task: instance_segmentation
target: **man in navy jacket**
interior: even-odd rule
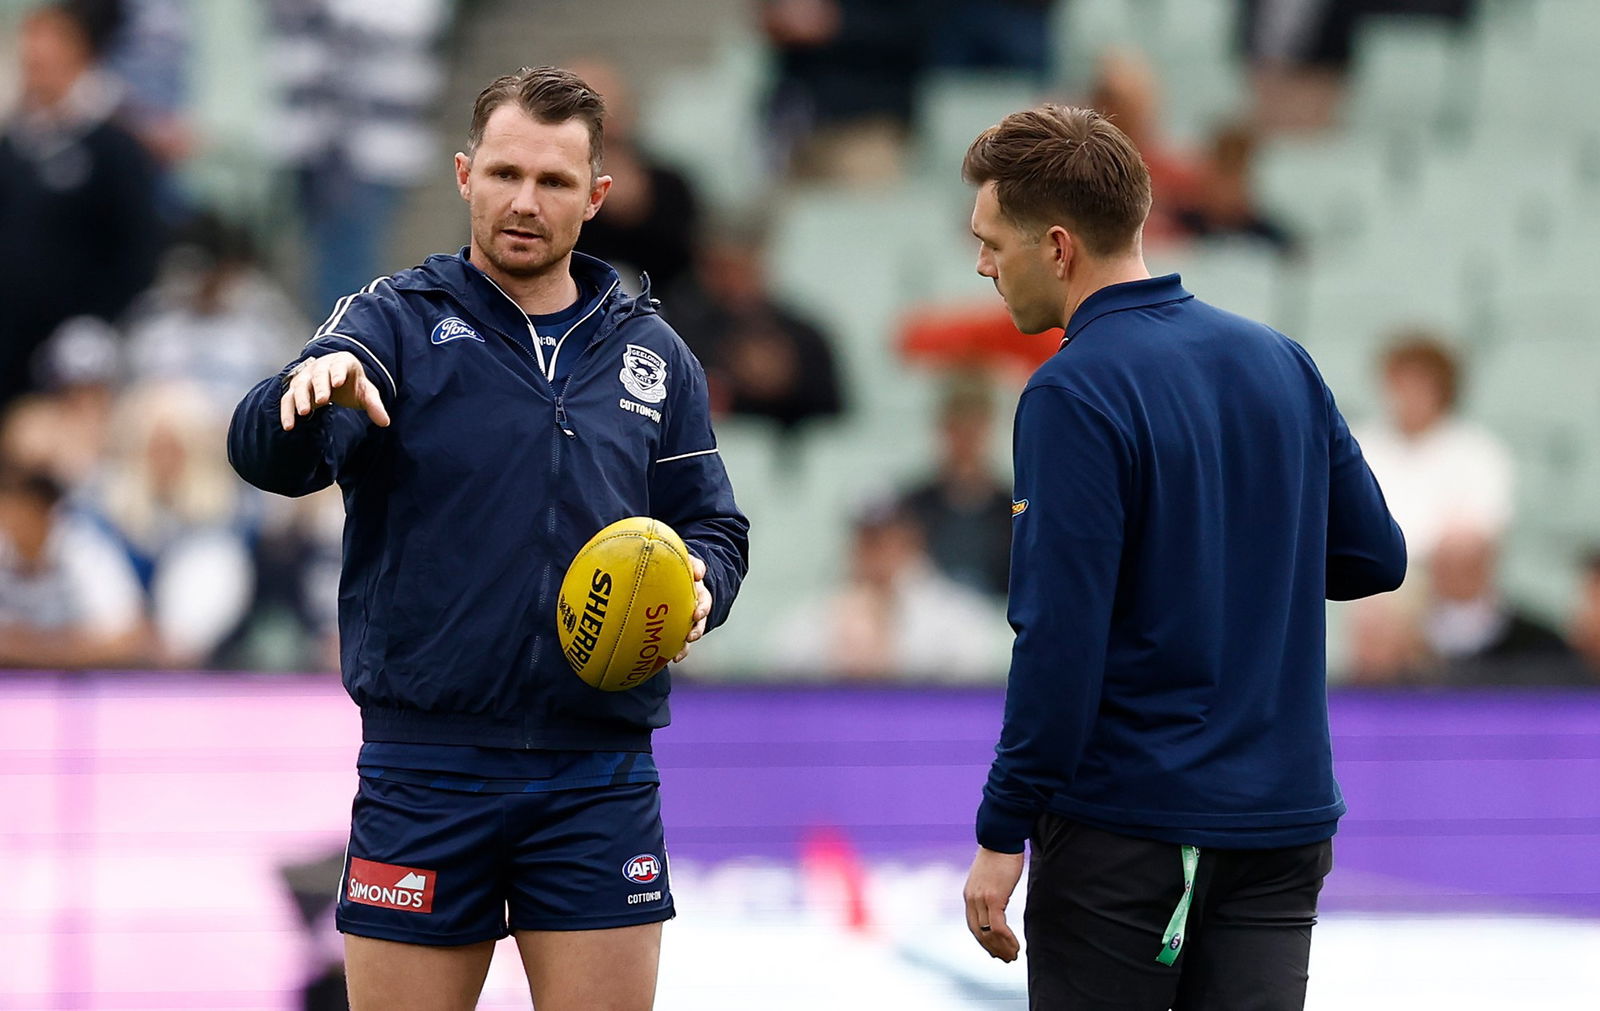
[[[629,515],[651,515],[673,526],[693,552],[699,599],[691,642],[725,619],[748,563],[747,522],[738,509],[711,430],[703,370],[648,298],[624,295],[610,266],[572,251],[582,224],[600,207],[612,180],[600,172],[603,100],[574,74],[544,66],[497,79],[480,95],[456,176],[471,213],[471,244],[456,255],[438,255],[341,299],[295,363],[253,389],[238,407],[228,441],[234,467],[257,487],[294,496],[339,483],[347,509],[340,605],[342,677],[362,716],[361,776],[338,912],[353,1008],[472,1008],[498,938],[515,934],[538,1008],[644,1010],[653,1002],[662,922],[673,915],[650,742],[652,730],[668,723],[668,672],[627,693],[602,693],[576,678],[560,652],[553,612],[562,575],[581,545],[604,525]]]
[[[978,851],[965,892],[970,929],[990,954],[1010,962],[1020,949],[1004,917],[1030,839],[1033,853],[1026,916],[1030,999],[1034,1008],[1286,1010],[1303,1006],[1311,927],[1343,802],[1333,776],[1326,700],[1324,602],[1393,590],[1405,576],[1405,546],[1376,483],[1315,365],[1301,347],[1270,328],[1199,302],[1174,276],[1150,277],[1139,240],[1150,203],[1149,174],[1129,139],[1096,112],[1049,105],[1010,116],[978,137],[967,153],[963,175],[979,187],[971,226],[980,243],[978,272],[992,279],[1022,332],[1064,327],[1062,347],[1027,383],[1016,412],[1010,619],[1016,634],[1002,733],[977,818]]]

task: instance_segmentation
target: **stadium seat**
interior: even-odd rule
[[[1532,337],[1501,343],[1473,362],[1466,408],[1513,444],[1516,459],[1523,522],[1534,529],[1579,539],[1600,537],[1600,448],[1595,445],[1594,432],[1600,431],[1600,345],[1593,340],[1567,340]]]
[[[1491,321],[1500,340],[1514,346],[1530,341],[1563,341],[1573,345],[1600,347],[1600,303],[1596,302],[1592,289],[1592,266],[1600,252],[1600,243],[1588,246],[1586,259],[1575,262],[1571,256],[1563,257],[1560,271],[1551,265],[1540,271],[1503,274],[1495,284],[1490,302]],[[1586,263],[1591,280],[1581,277]],[[1600,386],[1592,394],[1600,400]]]
[[[1178,249],[1152,251],[1146,259],[1153,274],[1179,272],[1187,290],[1203,300],[1222,308],[1279,327],[1287,325],[1282,260],[1271,248],[1255,242],[1223,240],[1198,243]]]
[[[1455,343],[1465,345],[1468,314],[1461,295],[1464,280],[1452,261],[1408,265],[1373,253],[1366,256],[1356,254],[1341,262],[1311,264],[1303,279],[1304,297],[1298,320],[1286,331],[1311,351],[1347,414],[1359,418],[1377,410],[1376,365],[1382,350],[1397,330],[1418,325],[1436,329]]]
[[[961,176],[962,161],[969,146],[978,133],[1016,111],[1034,106],[1041,98],[1035,82],[1015,75],[941,71],[929,74],[918,88],[916,134],[917,174],[933,191],[952,199],[966,192]]]
[[[1082,93],[1092,80],[1097,56],[1108,47],[1147,50],[1152,33],[1145,27],[1154,23],[1152,16],[1161,6],[1160,0],[1073,0],[1056,5],[1053,30],[1057,47],[1061,84],[1073,93]]]
[[[1369,140],[1277,138],[1263,145],[1256,156],[1255,180],[1263,207],[1285,218],[1312,243],[1340,247],[1360,237],[1389,211],[1396,183],[1386,148]]]
[[[716,59],[708,66],[677,71],[640,95],[639,132],[652,153],[688,172],[710,204],[729,211],[753,208],[764,194],[769,183],[759,139],[764,133],[761,109],[771,72],[769,55],[761,41],[741,30],[729,28],[718,42]]]
[[[1164,70],[1175,60],[1203,61],[1218,66],[1233,64],[1236,58],[1237,3],[1233,0],[1162,0],[1143,6],[1160,8],[1154,15],[1147,15],[1134,8],[1134,21],[1141,33],[1153,30],[1153,40],[1148,45]]]
[[[191,87],[194,104],[191,123],[202,142],[198,151],[181,169],[184,188],[199,204],[227,208],[231,216],[267,234],[289,214],[281,204],[285,196],[278,186],[278,163],[267,149],[268,138],[262,134],[263,115],[273,101],[265,53],[260,44],[265,29],[263,9],[248,0],[217,0],[194,8]]]
[[[1241,118],[1241,111],[1248,107],[1248,83],[1243,69],[1236,62],[1197,54],[1179,54],[1161,59],[1163,127],[1173,144],[1181,148],[1200,149],[1218,128]]]
[[[1347,119],[1351,132],[1370,135],[1415,134],[1419,128],[1437,135],[1461,130],[1466,111],[1461,105],[1469,94],[1464,85],[1470,71],[1462,29],[1438,18],[1388,16],[1367,17],[1359,31]]]

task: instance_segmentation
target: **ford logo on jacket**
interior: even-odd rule
[[[711,429],[703,369],[647,297],[621,294],[614,271],[599,260],[574,253],[571,268],[601,321],[588,345],[559,352],[578,356],[564,381],[552,381],[522,310],[460,251],[377,281],[340,301],[294,364],[250,390],[236,410],[229,434],[229,459],[244,479],[267,491],[300,496],[339,483],[347,511],[339,610],[343,683],[362,711],[365,740],[584,750],[648,750],[650,730],[668,724],[668,671],[628,693],[602,693],[576,678],[559,651],[554,619],[556,593],[567,565],[593,532],[626,515],[652,515],[673,527],[707,566],[706,584],[715,601],[708,628],[724,621],[748,565],[748,523],[738,508]],[[393,424],[379,429],[360,411],[328,406],[285,433],[277,414],[283,377],[298,361],[339,351],[354,353],[382,394]]]

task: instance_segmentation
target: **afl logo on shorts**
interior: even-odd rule
[[[640,854],[629,859],[624,865],[622,869],[623,876],[629,881],[641,884],[650,884],[659,878],[662,870],[660,861],[653,854]]]

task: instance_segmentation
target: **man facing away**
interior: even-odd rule
[[[1324,382],[1304,349],[1269,328],[1199,302],[1173,276],[1150,277],[1139,242],[1150,204],[1149,173],[1128,138],[1095,111],[1048,105],[1009,116],[972,143],[962,171],[978,188],[971,228],[980,242],[977,272],[993,280],[1018,328],[1028,334],[1063,326],[1063,346],[1030,379],[1017,406],[1009,618],[1016,633],[1002,732],[977,818],[978,851],[965,890],[969,928],[990,954],[1010,962],[1020,951],[1004,910],[1022,872],[1024,842],[1033,847],[1025,926],[1031,1008],[1276,1011],[1303,1007],[1311,928],[1343,801],[1333,777],[1325,688],[1325,602],[1393,590],[1405,574],[1405,543]]]
[[[663,921],[673,915],[650,739],[668,720],[669,673],[625,693],[604,693],[577,679],[560,652],[553,612],[564,568],[595,531],[626,515],[651,515],[673,526],[694,553],[698,601],[691,641],[724,620],[747,566],[747,523],[738,510],[711,431],[703,371],[648,298],[623,295],[615,270],[572,249],[612,183],[601,171],[603,99],[572,73],[544,66],[496,79],[477,98],[465,153],[454,156],[458,188],[471,209],[471,244],[455,255],[438,255],[341,299],[295,363],[253,389],[238,407],[229,438],[230,457],[242,476],[266,490],[299,496],[338,482],[348,513],[339,603],[344,684],[362,711],[361,776],[338,910],[354,1011],[473,1008],[498,938],[514,934],[539,1011],[639,1011],[652,1005]]]

